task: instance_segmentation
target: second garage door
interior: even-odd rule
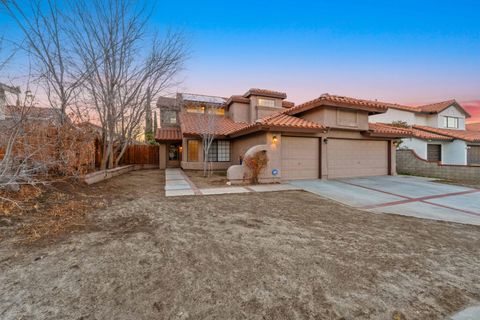
[[[319,179],[319,139],[317,138],[291,137],[283,136],[281,144],[282,164],[282,179],[286,180],[303,179]]]
[[[337,178],[354,177],[369,176],[388,175],[388,141],[356,140],[329,139],[327,147],[327,156],[328,178]]]

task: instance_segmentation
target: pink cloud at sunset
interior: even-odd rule
[[[467,119],[467,123],[471,123],[480,122],[480,100],[474,100],[476,101],[462,102],[461,105],[471,114],[472,118]]]

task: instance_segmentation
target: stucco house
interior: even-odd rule
[[[377,125],[388,125],[394,122],[402,121],[406,123],[410,132],[410,136],[403,139],[402,147],[414,150],[417,155],[421,158],[430,161],[437,161],[443,164],[465,165],[470,164],[480,164],[480,134],[466,128],[466,119],[471,116],[455,99],[432,104],[413,107],[396,104],[390,104],[387,112],[380,114],[370,116],[370,122],[377,123]]]
[[[408,136],[409,132],[401,128],[379,126],[368,122],[369,116],[385,113],[389,107],[386,103],[324,94],[318,98],[296,106],[287,100],[287,95],[282,92],[260,89],[251,89],[242,95],[234,95],[229,98],[187,94],[178,94],[175,103],[169,99],[170,107],[166,109],[167,113],[162,111],[162,104],[166,104],[166,100],[160,99],[158,105],[160,109],[160,124],[164,123],[163,117],[170,119],[168,126],[161,126],[156,133],[156,139],[160,144],[160,168],[179,167],[186,169],[199,170],[203,168],[203,158],[201,134],[207,127],[208,115],[214,114],[216,118],[215,139],[208,156],[214,170],[228,170],[230,180],[243,179],[242,159],[249,150],[266,150],[270,163],[261,180],[281,180],[356,177],[360,176],[391,175],[395,174],[395,141],[399,138]],[[173,122],[171,105],[175,105],[175,110],[178,115]]]

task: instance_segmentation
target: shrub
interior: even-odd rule
[[[251,156],[248,156],[243,160],[246,166],[249,170],[250,177],[250,182],[253,184],[258,184],[260,174],[264,171],[267,166],[268,163],[268,159],[266,151],[260,151]]]

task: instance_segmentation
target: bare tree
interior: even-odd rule
[[[103,129],[101,170],[117,166],[126,149],[141,131],[141,125],[145,117],[147,103],[170,85],[181,68],[185,57],[185,45],[182,35],[178,33],[168,33],[162,41],[155,37],[149,41],[146,28],[149,16],[144,6],[140,6],[127,0],[94,0],[92,1],[76,1],[70,33],[74,42],[81,69],[87,71],[83,85],[88,101],[91,105]]]
[[[205,113],[199,115],[198,124],[199,122],[200,135],[202,139],[203,159],[203,163],[204,177],[211,173],[211,162],[209,156],[211,147],[214,141],[218,134],[218,130],[219,118],[211,109],[205,107]]]
[[[14,21],[23,35],[23,40],[17,45],[34,59],[34,63],[36,76],[43,87],[50,106],[58,110],[60,124],[63,125],[67,119],[67,109],[75,98],[75,92],[82,80],[81,76],[72,74],[72,67],[73,63],[71,45],[66,30],[67,21],[61,11],[58,0],[31,0],[27,1],[5,0],[0,0],[0,4]]]

